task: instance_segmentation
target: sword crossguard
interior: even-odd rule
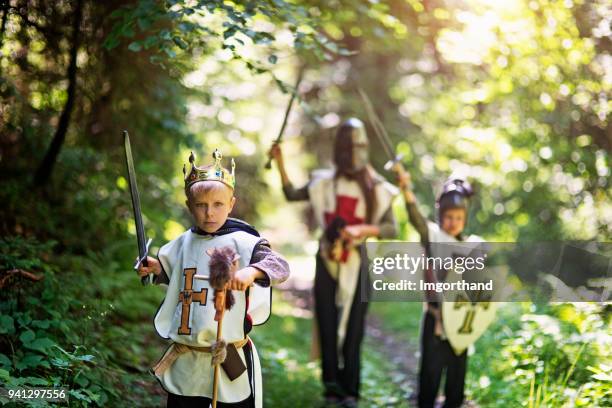
[[[152,241],[152,240],[153,239],[149,238],[145,246],[145,251],[143,255],[138,258],[134,266],[134,270],[138,270],[139,269],[141,265],[147,266],[147,257],[149,252],[149,248]],[[153,279],[153,274],[149,274],[148,276],[142,277],[141,281],[143,285],[149,284],[152,283]]]
[[[403,158],[403,154],[398,154],[394,158],[390,160],[384,165],[384,169],[387,171],[393,169],[394,165],[397,163],[401,163],[401,162]]]

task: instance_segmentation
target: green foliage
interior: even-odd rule
[[[606,67],[608,40],[598,27],[607,25],[603,2],[515,2],[511,8],[506,3],[469,1],[462,4],[412,1],[403,3],[379,2],[374,6],[360,2],[339,2],[345,7],[338,11],[322,7],[322,26],[336,39],[358,54],[317,69],[313,86],[306,99],[316,116],[304,126],[307,150],[326,158],[330,156],[329,133],[321,133],[321,126],[332,127],[341,118],[354,115],[367,117],[356,89],[362,88],[369,96],[413,178],[416,193],[426,213],[433,217],[434,199],[444,179],[454,172],[471,177],[477,190],[470,216],[469,230],[499,241],[558,239],[585,239],[608,240],[611,234],[609,218],[603,214],[610,214],[609,155],[610,148],[609,123],[611,85]],[[377,138],[372,137],[372,159],[379,169],[388,160]]]
[[[0,372],[7,387],[31,386],[68,387],[71,406],[81,407],[98,406],[121,406],[124,402],[124,390],[130,390],[131,395],[145,405],[159,404],[158,396],[136,384],[149,378],[145,367],[159,357],[164,345],[158,341],[156,347],[144,347],[156,343],[152,333],[141,336],[142,320],[151,317],[162,295],[156,287],[142,295],[142,287],[132,271],[116,262],[107,262],[115,256],[125,259],[124,248],[106,251],[99,255],[89,254],[85,257],[59,257],[52,263],[41,261],[52,245],[15,238],[2,241],[0,270],[26,266],[45,275],[43,280],[3,295],[0,304]],[[53,406],[39,401],[33,406]]]
[[[4,271],[15,268],[25,268],[42,272],[44,276],[43,281],[26,286],[16,283],[21,290],[1,296],[0,305],[0,367],[5,387],[41,386],[52,387],[70,387],[70,398],[76,406],[104,406],[111,396],[117,397],[117,391],[112,389],[103,389],[104,380],[96,357],[88,352],[87,347],[75,345],[80,343],[74,337],[77,327],[83,327],[82,322],[72,321],[66,318],[73,310],[77,302],[73,299],[55,295],[62,292],[56,277],[57,270],[46,263],[41,262],[41,256],[48,254],[53,244],[41,244],[32,239],[26,240],[18,237],[4,239],[1,246],[0,261],[0,269]],[[39,402],[29,402],[35,406],[52,406]],[[9,399],[0,399],[3,403],[7,403]]]
[[[468,357],[467,396],[481,406],[512,406],[545,407],[576,406],[610,406],[609,384],[609,360],[612,344],[610,337],[611,324],[609,307],[603,304],[585,303],[569,303],[541,306],[524,303],[506,303],[500,307],[495,321],[475,345],[475,352]],[[419,303],[374,303],[373,313],[380,318],[385,328],[416,347],[419,337]]]
[[[583,239],[610,240],[609,42],[604,1],[498,2],[405,1],[165,1],[139,0],[127,4],[121,1],[86,2],[80,27],[76,100],[66,138],[49,184],[34,189],[31,178],[51,140],[67,98],[66,67],[69,53],[74,2],[29,2],[0,11],[6,22],[0,34],[0,237],[0,273],[20,268],[46,277],[35,284],[12,277],[0,295],[0,379],[9,385],[63,385],[71,387],[74,406],[121,406],[127,389],[142,406],[161,405],[163,397],[144,370],[165,348],[147,324],[163,295],[156,287],[143,290],[129,266],[136,253],[120,130],[130,130],[148,237],[154,237],[153,252],[191,223],[183,202],[181,167],[191,149],[205,162],[213,147],[221,147],[226,157],[236,157],[238,176],[236,215],[256,225],[263,214],[276,229],[290,225],[273,218],[283,210],[280,195],[268,194],[267,177],[260,171],[268,145],[277,131],[285,106],[296,65],[306,64],[299,124],[302,138],[289,141],[306,151],[304,159],[292,158],[295,167],[323,166],[329,157],[335,124],[347,115],[366,117],[356,89],[365,89],[411,172],[422,210],[431,218],[437,185],[453,170],[474,176],[478,192],[470,215],[469,230],[494,240]],[[470,360],[469,392],[479,403],[536,406],[573,403],[577,406],[609,405],[609,309],[577,305],[557,305],[547,308],[507,305],[495,326],[480,340],[477,353]],[[278,315],[258,334],[269,387],[268,404],[319,402],[318,368],[307,360],[304,336],[311,324],[305,319]],[[369,344],[364,365],[364,385],[372,405],[395,404],[404,397],[387,378],[384,358]],[[385,318],[388,328],[413,345],[417,338],[420,304],[376,304],[372,309]],[[396,207],[403,237],[416,239],[399,201]],[[372,136],[372,159],[377,169],[387,160],[378,141]],[[293,248],[303,249],[303,242],[290,242]]]
[[[310,54],[319,59],[331,59],[333,55],[347,55],[347,52],[321,33],[318,27],[318,20],[308,10],[307,5],[279,0],[271,2],[251,1],[234,3],[230,2],[208,1],[192,2],[176,0],[162,2],[151,0],[142,0],[131,6],[126,6],[115,11],[112,16],[116,21],[112,31],[105,41],[104,46],[110,50],[118,47],[124,38],[131,39],[127,49],[136,53],[145,50],[152,50],[154,54],[150,57],[151,62],[163,65],[180,58],[183,53],[193,51],[210,54],[217,50],[229,50],[234,59],[243,60],[246,66],[255,73],[269,72],[276,63],[278,57],[270,50],[266,61],[247,57],[244,47],[274,47],[277,38],[271,27],[282,27],[290,31],[293,38],[295,51],[305,54]]]
[[[322,398],[323,389],[320,380],[320,368],[318,362],[310,359],[309,349],[311,345],[313,320],[303,315],[303,310],[297,308],[274,294],[274,314],[265,326],[255,328],[251,336],[256,344],[261,359],[265,390],[264,399],[264,406],[317,406],[323,403]],[[405,392],[394,382],[388,379],[393,367],[387,357],[381,353],[376,344],[365,342],[361,366],[363,382],[361,387],[362,403],[366,406],[404,406]]]
[[[487,332],[477,346],[477,353],[471,357],[470,366],[474,373],[471,378],[475,398],[485,403],[501,402],[535,406],[563,406],[567,404],[574,406],[605,406],[610,404],[609,397],[605,396],[609,381],[593,372],[601,369],[611,345],[609,337],[610,315],[602,305],[583,303],[539,307],[516,304],[509,304],[500,310],[500,315],[497,321]],[[519,319],[521,312],[528,312]]]

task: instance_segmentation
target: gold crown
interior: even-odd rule
[[[221,182],[233,189],[235,188],[235,163],[233,158],[231,161],[231,172],[227,169],[221,166],[222,153],[216,148],[212,155],[215,163],[205,166],[199,167],[194,164],[195,157],[192,151],[189,157],[189,161],[191,165],[191,169],[188,175],[184,164],[183,168],[183,172],[185,176],[185,192],[187,193],[192,184],[201,181],[212,180]]]

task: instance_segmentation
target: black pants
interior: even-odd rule
[[[423,323],[421,341],[421,357],[419,377],[418,407],[423,408],[433,408],[443,372],[446,368],[445,399],[444,408],[460,407],[464,399],[464,387],[467,364],[467,350],[457,357],[448,341],[435,335],[435,317],[426,311]]]
[[[360,374],[360,349],[363,338],[367,303],[360,302],[361,278],[358,282],[349,317],[345,339],[342,349],[342,355],[344,363],[343,368],[339,368],[337,340],[337,332],[340,316],[340,312],[335,303],[337,286],[337,282],[332,278],[325,266],[323,259],[317,253],[316,264],[316,272],[314,286],[315,312],[318,326],[322,363],[322,378],[325,390],[325,396],[331,396],[342,397],[346,396],[359,397]],[[368,265],[362,262],[362,267]]]
[[[211,406],[212,400],[211,398],[195,396],[185,396],[168,393],[167,408],[207,408]],[[217,402],[217,408],[255,408],[255,402],[253,389],[251,389],[251,395],[246,399],[242,401],[234,403],[229,403]],[[252,346],[248,343],[243,347],[247,368],[248,378],[251,385],[253,381]]]

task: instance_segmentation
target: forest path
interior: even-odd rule
[[[397,405],[404,406],[416,407],[416,394],[418,377],[419,357],[419,345],[418,330],[411,330],[407,327],[401,333],[385,326],[385,318],[394,311],[388,304],[384,305],[373,301],[370,305],[366,319],[366,333],[362,353],[375,351],[384,355],[389,364],[388,369],[389,380],[402,392],[403,401],[397,401]],[[312,315],[314,308],[314,301],[312,291],[314,280],[314,259],[298,258],[290,260],[292,268],[292,274],[288,280],[278,287],[281,291],[284,300],[292,304],[292,306],[301,309],[305,315]],[[467,408],[478,408],[477,404],[472,401],[466,401],[463,405]],[[442,406],[445,397],[440,396],[436,404],[437,408]],[[405,313],[403,309],[398,309],[395,314]],[[415,336],[414,340],[406,340],[409,335]]]
[[[397,401],[392,405],[403,406],[416,406],[416,387],[418,371],[418,347],[413,342],[407,342],[400,338],[393,332],[383,326],[383,317],[378,314],[376,308],[370,307],[366,319],[366,333],[363,345],[362,353],[374,351],[383,355],[389,364],[387,368],[389,380],[402,392],[403,401]],[[296,261],[300,266],[296,269],[292,261],[292,275],[288,280],[278,287],[281,291],[284,300],[292,304],[292,306],[303,310],[304,314],[312,314],[314,309],[314,300],[312,290],[314,279],[314,262],[304,259]]]

